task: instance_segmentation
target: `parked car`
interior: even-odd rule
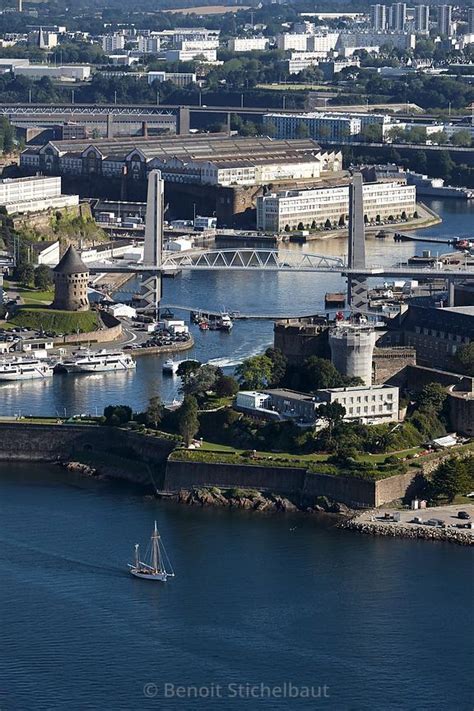
[[[438,527],[445,527],[445,523],[444,521],[440,519],[432,518],[433,519],[429,519],[426,521],[426,525],[428,525]]]
[[[470,520],[471,517],[470,514],[466,511],[463,510],[458,512],[458,518],[466,520]]]

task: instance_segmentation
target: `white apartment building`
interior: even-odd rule
[[[429,19],[430,11],[429,5],[415,5],[414,22],[414,27],[416,32],[420,34],[429,34]]]
[[[315,398],[318,403],[338,403],[345,408],[344,420],[357,420],[369,424],[388,422],[395,422],[399,420],[399,388],[385,385],[374,385],[370,386],[361,386],[323,389],[316,391]]]
[[[229,50],[236,53],[241,52],[262,51],[268,48],[269,40],[264,37],[249,37],[247,38],[232,38],[228,40],[227,46]]]
[[[299,34],[289,33],[286,33],[277,35],[277,48],[286,51],[291,50],[295,50],[300,52],[304,52],[308,51],[308,41],[311,35],[304,33]]]
[[[283,191],[257,197],[257,229],[270,232],[280,232],[304,228],[311,229],[324,227],[329,219],[331,226],[341,226],[347,222],[349,213],[349,185],[325,187],[299,191],[295,190]],[[364,208],[364,218],[366,222],[376,224],[383,220],[392,219],[411,218],[416,210],[416,186],[394,181],[369,183],[363,184]]]
[[[191,61],[201,57],[204,61],[213,63],[217,61],[217,53],[215,49],[171,49],[164,52],[164,57],[167,62],[182,61]]]
[[[197,82],[197,77],[195,73],[189,72],[175,72],[155,71],[151,71],[147,73],[148,84],[151,84],[156,81],[161,82],[169,81],[181,87]]]
[[[406,27],[407,17],[407,7],[405,3],[395,3],[390,6],[389,19],[390,29],[394,31],[400,32],[404,32]]]
[[[439,5],[437,9],[437,25],[439,33],[443,36],[450,37],[453,35],[454,29],[452,18],[452,6],[448,5]]]
[[[382,31],[386,29],[387,25],[387,6],[380,4],[376,4],[371,6],[370,10],[371,24],[372,28],[377,31]]]
[[[146,36],[140,35],[137,40],[138,42],[137,47],[139,52],[146,54],[155,54],[159,52],[161,47],[161,41],[159,36]]]
[[[124,50],[126,41],[124,35],[120,33],[114,33],[102,37],[102,48],[105,53],[110,53],[114,52],[118,50]]]
[[[8,214],[36,212],[52,208],[75,206],[79,204],[79,195],[61,195],[61,177],[48,177],[34,176],[32,177],[4,179],[0,181],[0,205],[6,208]]]
[[[384,45],[388,45],[397,49],[406,50],[415,48],[416,38],[415,33],[403,32],[380,32],[372,30],[365,32],[342,32],[339,37],[336,47],[337,51],[344,56],[349,56],[359,49],[366,49],[367,51],[378,52],[380,47]]]
[[[386,128],[392,126],[390,117],[381,114],[309,112],[300,114],[265,114],[263,118],[263,125],[273,137],[281,139],[296,138],[301,137],[302,132],[315,140],[340,141],[347,141],[359,138],[361,132],[366,126],[375,124],[382,127],[382,135]]]
[[[89,79],[91,75],[91,65],[74,65],[54,66],[42,65],[15,66],[13,69],[15,76],[25,76],[34,80],[48,77],[52,79],[70,81],[84,81]]]
[[[317,66],[321,60],[327,56],[325,52],[316,53],[312,52],[293,52],[288,62],[288,70],[290,74],[296,74],[312,66]]]
[[[219,47],[219,43],[218,39],[209,38],[211,39],[195,40],[183,40],[177,44],[177,49],[188,51],[215,50]]]

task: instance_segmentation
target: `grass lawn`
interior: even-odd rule
[[[92,311],[80,312],[69,312],[31,306],[33,308],[21,307],[15,315],[9,322],[15,326],[59,334],[69,334],[79,332],[84,333],[97,330],[100,324],[98,314]]]
[[[15,294],[21,297],[25,304],[42,304],[47,305],[51,303],[54,297],[54,292],[52,288],[50,290],[42,291],[32,288],[25,287],[15,282],[4,280],[4,287],[6,291],[14,291]]]
[[[290,84],[264,83],[262,84],[257,84],[255,88],[259,89],[281,91],[304,91],[313,90],[333,92],[338,91],[338,89],[334,87],[329,87],[325,85],[313,84]]]

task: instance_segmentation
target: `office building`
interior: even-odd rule
[[[387,26],[387,6],[382,4],[371,5],[370,11],[371,23],[372,28],[377,31],[384,31]]]
[[[257,198],[257,228],[264,231],[279,232],[301,229],[310,229],[343,226],[347,223],[349,211],[349,184],[336,186],[315,188],[304,190],[288,190],[266,194]],[[364,219],[366,223],[378,223],[384,220],[394,220],[412,217],[416,209],[416,187],[398,182],[381,182],[363,184],[364,208]]]
[[[91,65],[73,65],[55,66],[43,64],[33,65],[28,66],[15,66],[13,69],[15,76],[24,76],[34,80],[40,79],[44,77],[60,81],[85,81],[91,78]]]
[[[215,49],[190,48],[186,49],[170,49],[165,51],[163,56],[167,62],[186,61],[201,60],[205,62],[214,63],[217,59],[217,53]]]
[[[160,51],[161,45],[161,41],[159,36],[146,36],[140,35],[138,38],[138,51],[144,54],[156,54]]]
[[[452,6],[448,5],[440,5],[437,10],[437,23],[438,31],[442,36],[451,37],[453,33],[452,12]]]
[[[429,19],[430,11],[429,5],[415,5],[414,22],[414,27],[416,32],[420,34],[429,34]]]

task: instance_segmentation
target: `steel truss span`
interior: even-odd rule
[[[256,249],[234,249],[199,251],[195,250],[174,254],[167,254],[163,256],[162,269],[169,269],[215,269],[244,270],[261,269],[279,271],[297,270],[302,271],[339,271],[345,267],[343,260],[338,258],[305,253],[280,250],[280,251]]]

